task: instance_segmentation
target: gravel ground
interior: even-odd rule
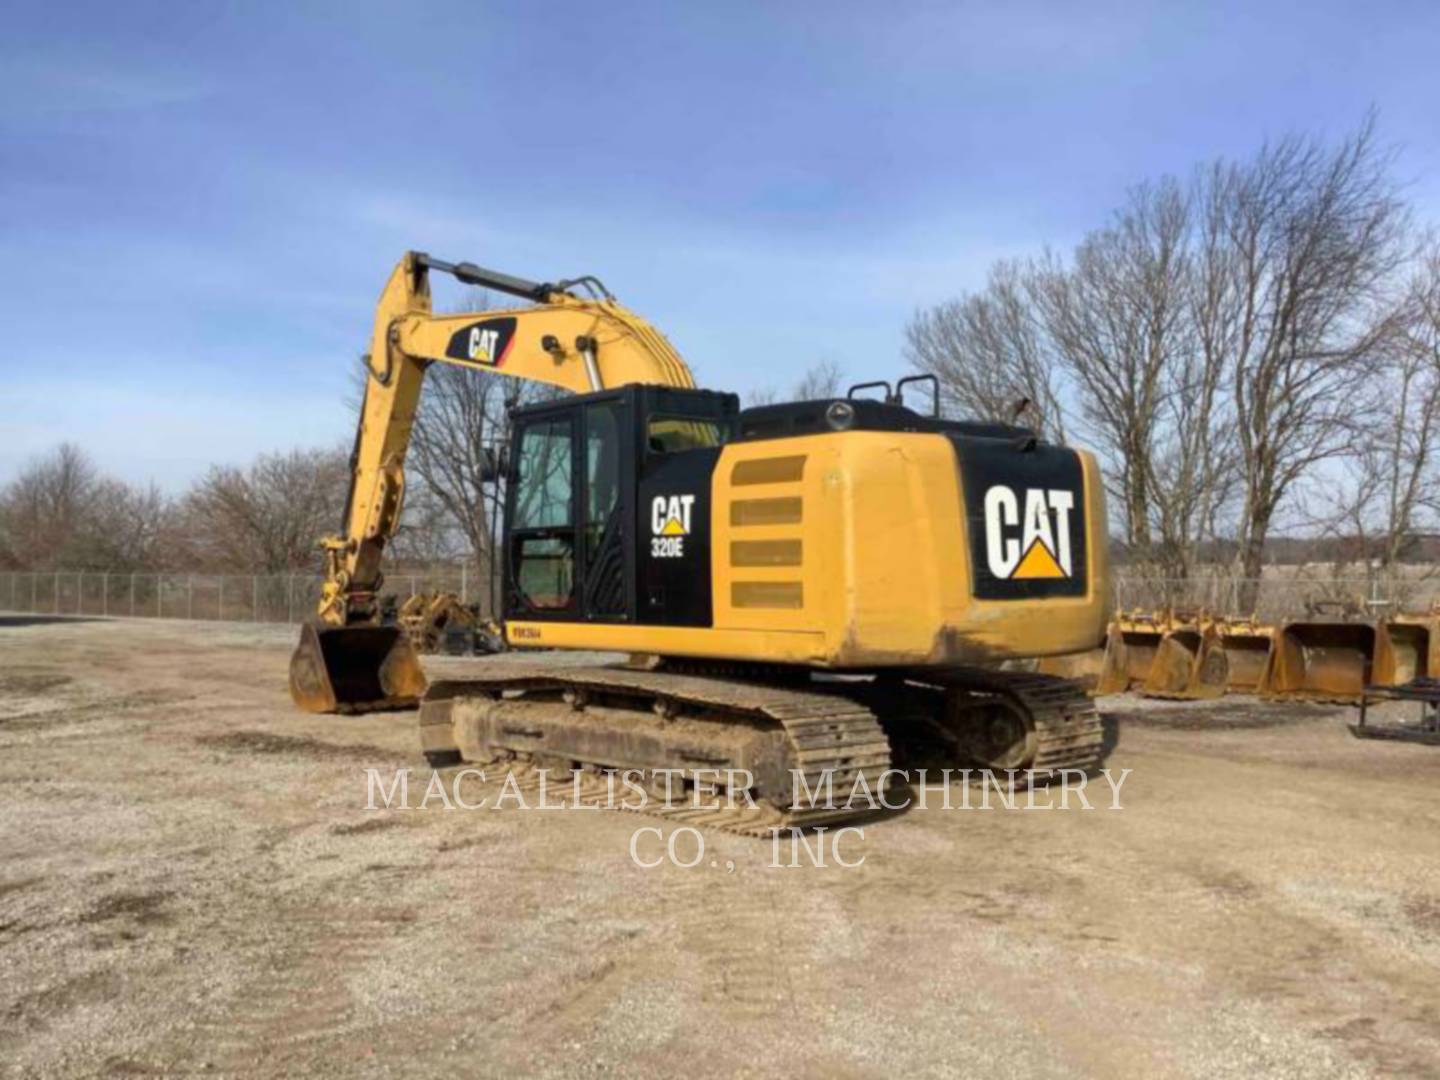
[[[1343,709],[1265,706],[1239,698],[1189,707],[1114,697],[1100,704],[1120,725],[1111,768],[1133,770],[1121,787],[1123,810],[945,810],[938,805],[869,823],[841,852],[859,867],[772,867],[769,843],[711,834],[697,866],[639,868],[628,854],[633,833],[651,820],[623,813],[367,809],[366,768],[413,768],[412,805],[428,779],[410,714],[331,719],[295,713],[283,687],[291,629],[156,621],[52,620],[0,616],[0,1070],[13,1075],[337,1073],[578,1076],[1431,1076],[1440,1074],[1440,798],[1440,749],[1352,740]],[[453,675],[483,661],[444,659],[426,665]],[[661,846],[647,835],[638,850],[653,858]]]

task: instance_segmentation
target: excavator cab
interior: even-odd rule
[[[694,565],[707,566],[706,551],[689,552],[700,560],[639,556],[642,537],[653,556],[702,544],[708,535],[708,499],[700,495],[666,497],[662,492],[705,490],[722,447],[734,436],[739,409],[736,395],[700,390],[634,385],[515,410],[506,507],[504,612],[506,619],[544,622],[700,624],[702,611],[708,614],[709,576],[693,574]]]

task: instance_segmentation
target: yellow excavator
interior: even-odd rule
[[[795,798],[827,776],[835,786],[881,783],[901,746],[924,745],[972,765],[1046,773],[1097,766],[1103,738],[1094,706],[1069,680],[999,669],[1002,661],[1089,650],[1104,639],[1109,616],[1106,512],[1101,475],[1091,454],[1047,443],[1023,426],[941,419],[933,390],[926,413],[904,405],[927,376],[855,386],[846,397],[740,409],[736,395],[695,388],[689,368],[662,334],[619,303],[593,276],[545,284],[409,252],[392,272],[377,309],[342,536],[323,540],[329,570],[321,601],[292,658],[289,686],[299,707],[320,713],[420,707],[421,746],[432,765],[501,760],[584,771],[634,770],[646,778],[698,769],[746,786],[727,803],[763,807],[768,824],[805,825],[850,814]],[[402,511],[406,451],[426,367],[440,362],[557,386],[571,394],[512,411],[512,437],[503,461],[503,630],[510,647],[631,653],[628,665],[491,663],[472,678],[429,684],[402,633],[379,622],[382,554]],[[528,302],[509,310],[433,314],[428,277],[435,272]]]

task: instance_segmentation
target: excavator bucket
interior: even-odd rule
[[[1095,690],[1098,695],[1120,693],[1146,682],[1165,633],[1165,626],[1161,617],[1138,614],[1123,616],[1110,624],[1103,668]]]
[[[428,685],[415,652],[400,628],[391,626],[359,626],[337,627],[313,621],[305,623],[290,664],[290,688],[293,700],[303,710],[318,713],[352,713],[416,708]]]
[[[1368,623],[1328,622],[1292,622],[1282,626],[1275,642],[1275,651],[1259,690],[1261,697],[1347,704],[1357,704],[1372,672],[1377,637],[1375,627]]]
[[[1437,652],[1440,648],[1440,619],[1434,616],[1414,616],[1398,615],[1393,619],[1382,622],[1376,644],[1372,681],[1374,685],[1396,686],[1411,682],[1415,679],[1433,677],[1437,668]]]
[[[1166,633],[1156,650],[1149,671],[1140,691],[1142,696],[1186,700],[1213,699],[1224,694],[1227,681],[1227,660],[1216,633],[1209,623],[1194,622],[1176,626]]]
[[[1275,638],[1275,628],[1247,620],[1233,619],[1223,621],[1217,625],[1220,646],[1226,656],[1227,690],[1242,693],[1256,693],[1269,666]]]

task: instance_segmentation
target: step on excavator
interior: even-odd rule
[[[740,409],[736,395],[696,388],[689,368],[662,334],[618,302],[593,276],[545,284],[409,252],[392,272],[377,308],[342,535],[321,541],[329,568],[317,614],[304,627],[289,670],[292,695],[299,707],[318,713],[420,708],[421,747],[432,766],[494,761],[587,774],[630,769],[643,778],[719,788],[735,818],[704,823],[742,831],[840,820],[871,808],[813,804],[823,778],[837,791],[874,790],[915,745],[955,763],[1045,776],[1099,765],[1102,726],[1090,700],[1068,679],[999,669],[1003,661],[1073,653],[1102,643],[1110,611],[1102,476],[1089,453],[1050,444],[1020,425],[946,420],[903,404],[925,376],[855,386],[847,397]],[[628,652],[628,665],[491,662],[472,677],[429,684],[403,633],[379,620],[382,555],[401,515],[406,451],[426,368],[438,362],[556,386],[571,394],[512,411],[512,435],[503,463],[503,632],[511,648]],[[432,313],[428,278],[434,272],[526,302],[510,309],[458,315]]]

